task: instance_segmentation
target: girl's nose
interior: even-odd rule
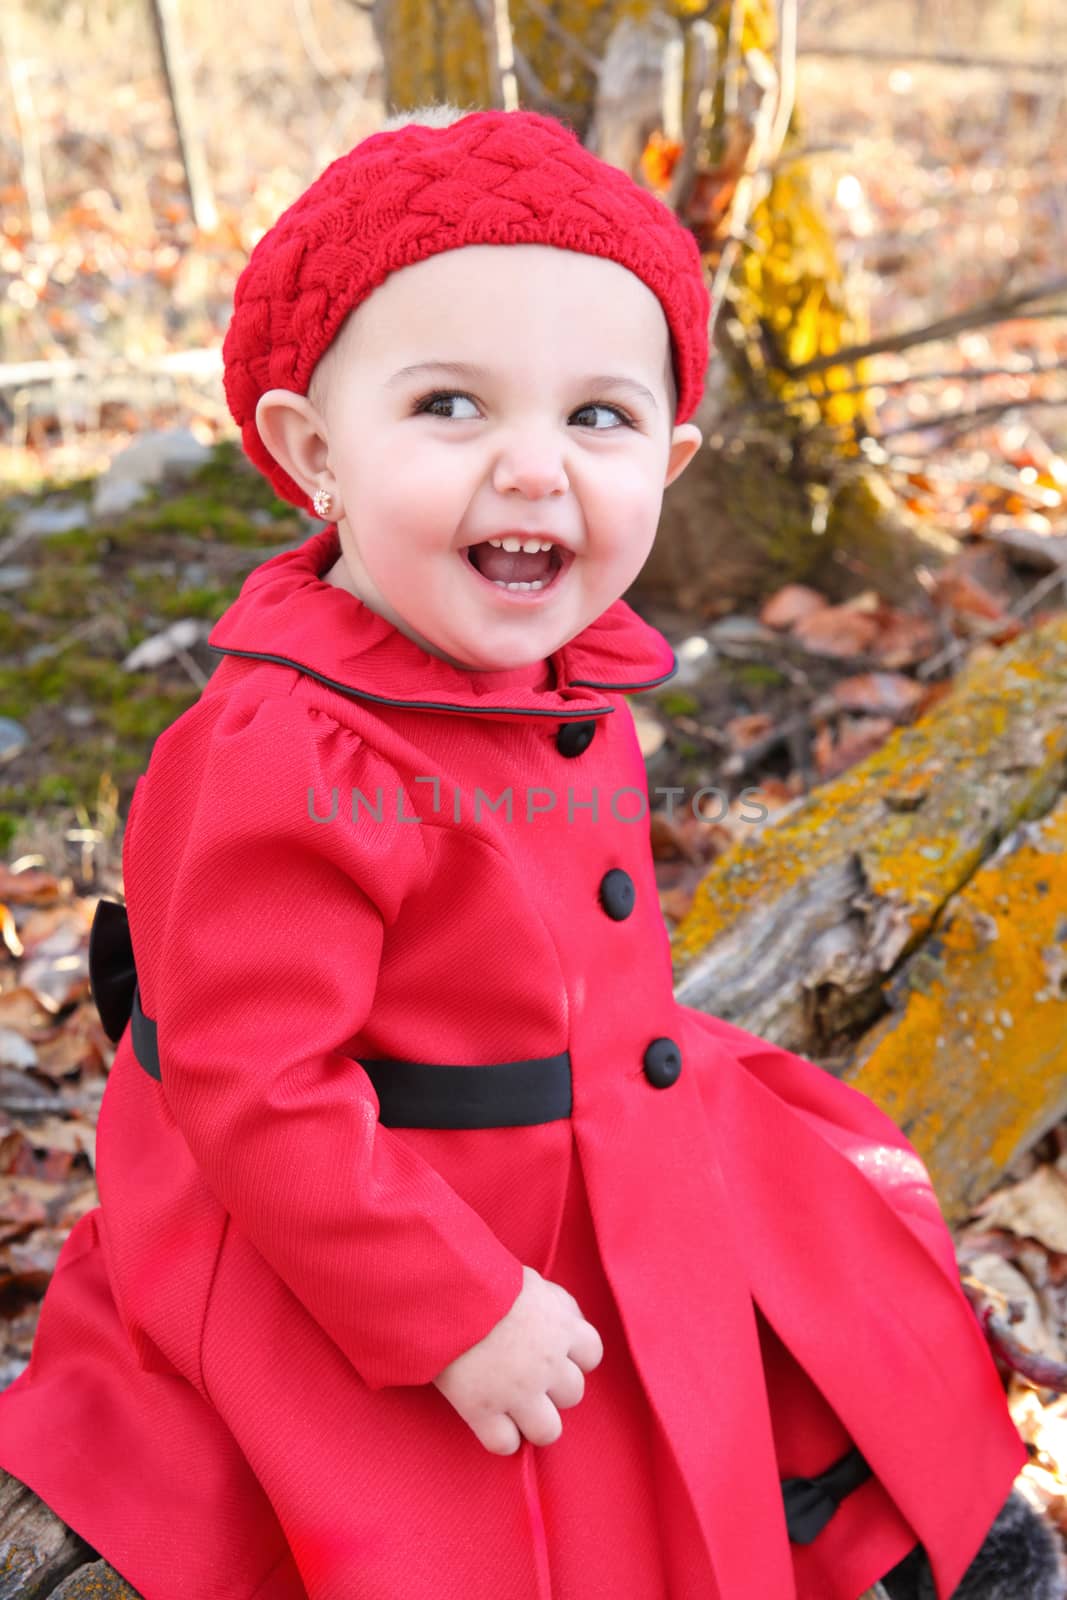
[[[550,494],[565,493],[569,485],[560,449],[557,443],[529,439],[516,441],[500,453],[493,470],[493,486],[496,492],[503,494],[516,490],[530,498],[539,498]]]

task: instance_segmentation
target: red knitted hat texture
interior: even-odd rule
[[[223,343],[224,390],[246,454],[284,499],[311,511],[311,500],[266,449],[255,424],[259,396],[275,386],[306,395],[313,371],[347,317],[391,272],[440,252],[480,244],[539,244],[601,256],[628,268],[658,297],[668,323],[678,395],[676,422],[688,420],[702,398],[711,305],[697,241],[665,203],[622,171],[586,150],[573,130],[553,117],[530,111],[474,110],[446,127],[412,123],[370,135],[330,164],[257,242],[235,286],[234,312]]]

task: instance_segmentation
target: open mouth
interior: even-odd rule
[[[466,547],[460,554],[480,579],[508,598],[535,599],[557,585],[573,561],[575,553],[558,545],[552,545],[549,551],[531,552],[504,552],[486,542]]]

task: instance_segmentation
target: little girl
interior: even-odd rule
[[[45,1296],[30,1365],[0,1398],[0,1466],[24,1481],[150,1600],[854,1600],[877,1584],[895,1599],[1059,1595],[1049,1534],[1010,1490],[1026,1456],[968,1301],[928,1176],[907,1139],[868,1099],[799,1056],[676,1001],[649,842],[646,773],[625,697],[666,682],[677,665],[666,641],[621,599],[650,553],[665,490],[696,452],[710,307],[697,244],[666,206],[545,115],[445,109],[396,119],[329,166],[257,244],[239,281],[224,350],[226,394],[248,455],[282,496],[328,522],[324,530],[258,566],[209,636],[222,661],[198,702],[160,736],[131,803],[124,846],[126,908],[100,903],[90,953],[93,993],[117,1049],[98,1121],[98,1205],[72,1228]]]

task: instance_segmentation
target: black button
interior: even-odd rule
[[[658,1037],[646,1049],[644,1056],[644,1070],[647,1078],[653,1086],[660,1088],[672,1086],[680,1075],[682,1062],[679,1048],[674,1040],[668,1037]]]
[[[583,753],[592,741],[596,730],[596,721],[565,722],[557,732],[556,743],[558,751],[566,757],[575,757]]]
[[[605,912],[616,921],[625,920],[632,912],[635,902],[635,889],[633,881],[628,873],[622,869],[615,868],[610,870],[604,875],[599,888],[600,901]]]

